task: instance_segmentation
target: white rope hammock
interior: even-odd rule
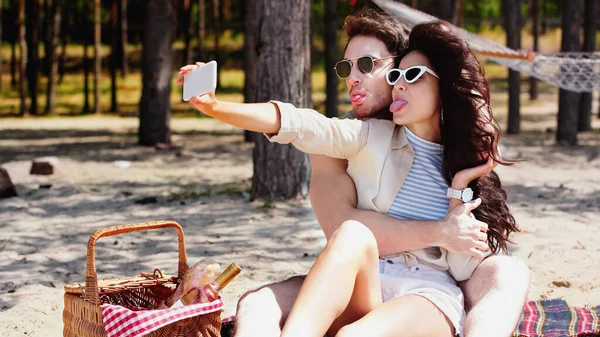
[[[451,24],[452,32],[465,40],[473,51],[493,61],[506,66],[514,70],[527,73],[534,77],[564,89],[577,92],[589,92],[600,90],[600,53],[594,52],[541,54],[532,52],[517,51],[474,34]],[[391,0],[371,0],[390,15],[411,28],[420,23],[439,19],[398,2]]]

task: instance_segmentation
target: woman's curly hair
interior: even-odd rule
[[[443,21],[434,21],[416,25],[410,33],[407,49],[399,50],[401,56],[414,51],[419,51],[427,57],[439,77],[439,89],[443,118],[441,122],[441,137],[444,148],[444,173],[446,181],[450,184],[454,175],[461,170],[483,164],[490,158],[503,165],[511,165],[515,162],[502,157],[498,148],[501,132],[500,128],[491,111],[489,86],[485,76],[483,67],[465,42],[453,33],[449,24]],[[507,195],[496,172],[493,171],[469,183],[469,187],[473,190],[475,198],[481,198],[482,204],[472,212],[478,220],[488,224],[488,244],[493,252],[506,251],[510,233],[518,231],[517,225],[507,206]]]

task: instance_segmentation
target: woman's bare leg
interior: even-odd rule
[[[365,226],[355,221],[345,221],[333,235],[317,259],[306,278],[295,303],[282,331],[282,337],[299,336],[322,337],[328,330],[334,321],[343,313],[348,316],[362,317],[382,302],[379,273],[377,243],[371,231]]]
[[[392,299],[384,303],[377,307],[368,314],[359,320],[351,324],[344,326],[334,337],[361,337],[365,336],[380,337],[395,337],[399,336],[406,337],[451,337],[454,333],[454,328],[443,313],[432,303],[423,297],[416,295],[407,295]]]

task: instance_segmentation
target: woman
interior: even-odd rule
[[[293,144],[302,151],[349,159],[348,172],[356,184],[359,207],[370,209],[401,218],[432,220],[442,218],[448,209],[464,201],[468,186],[482,204],[472,214],[488,224],[488,243],[493,253],[506,251],[509,234],[517,229],[506,205],[506,193],[502,190],[498,176],[492,170],[496,163],[512,164],[502,158],[497,149],[500,131],[491,114],[488,85],[481,66],[464,42],[452,34],[443,22],[433,22],[416,26],[410,34],[408,50],[398,51],[401,58],[399,68],[387,70],[388,84],[393,85],[393,102],[390,106],[393,121],[371,119],[366,121],[328,119],[312,110],[298,109],[286,103],[241,104],[217,101],[213,93],[190,100],[201,111],[232,125],[270,135],[271,141]],[[461,335],[465,316],[462,294],[455,281],[469,278],[480,260],[463,254],[455,254],[437,246],[379,258],[375,238],[366,227],[356,222],[349,221],[343,224],[333,235],[309,272],[282,332],[282,336],[360,335],[383,336],[444,336]],[[358,71],[354,60],[344,60],[348,71]],[[195,66],[182,67],[181,75],[192,70]]]

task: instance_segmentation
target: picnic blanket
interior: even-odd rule
[[[563,299],[554,299],[550,300],[528,301],[525,305],[513,337],[549,337],[580,336],[578,337],[600,336],[600,306],[593,308],[570,307]],[[229,337],[233,336],[234,322],[232,318],[225,320],[222,326],[221,337]]]
[[[526,303],[518,324],[514,334],[515,337],[547,337],[580,336],[600,336],[600,305],[593,308],[574,307],[569,305],[563,299],[553,299],[549,300],[531,301]]]

